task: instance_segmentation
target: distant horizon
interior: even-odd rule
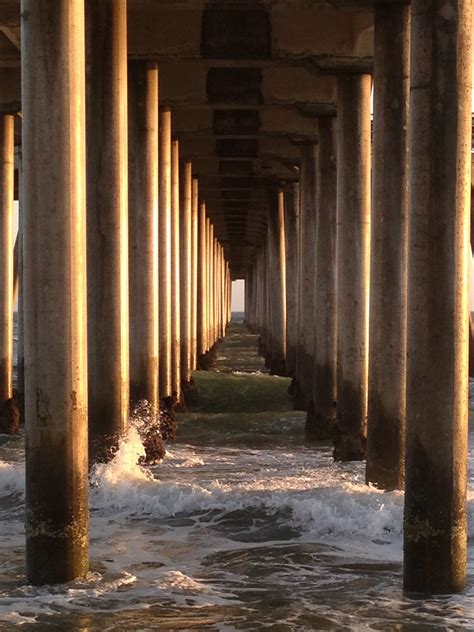
[[[231,312],[245,312],[245,281],[242,279],[240,279],[232,282],[232,291]]]

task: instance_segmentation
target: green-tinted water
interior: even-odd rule
[[[88,580],[61,587],[37,589],[24,585],[23,487],[22,438],[0,444],[0,629],[9,630],[20,624],[23,630],[272,630],[284,632],[306,630],[394,630],[419,632],[447,630],[474,630],[472,539],[470,550],[470,587],[464,596],[415,602],[401,597],[401,538],[403,502],[402,493],[382,493],[365,486],[363,464],[333,464],[330,445],[308,446],[304,443],[304,414],[292,411],[287,394],[288,380],[267,375],[256,351],[256,338],[234,325],[220,348],[215,372],[195,374],[200,393],[199,408],[180,416],[179,436],[162,465],[146,470],[136,464],[142,445],[133,429],[114,462],[93,472],[91,491],[91,573]],[[473,443],[471,435],[470,518],[474,513]]]

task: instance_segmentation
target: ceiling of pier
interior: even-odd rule
[[[130,58],[158,60],[160,70],[160,102],[172,107],[173,134],[180,142],[181,157],[192,161],[194,173],[199,177],[201,199],[205,200],[218,237],[225,246],[234,278],[242,276],[264,236],[270,188],[297,180],[301,142],[317,142],[318,116],[334,115],[336,103],[336,72],[371,71],[373,48],[373,0],[128,0],[128,46]],[[20,107],[20,10],[18,1],[0,0],[0,107],[10,111]]]

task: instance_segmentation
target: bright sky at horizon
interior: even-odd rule
[[[245,309],[245,280],[241,279],[232,282],[232,295],[231,312],[243,312]]]

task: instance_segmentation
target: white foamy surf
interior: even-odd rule
[[[333,464],[330,448],[311,448],[289,438],[302,436],[303,419],[284,412],[266,424],[236,416],[234,433],[242,438],[240,446],[228,445],[228,429],[221,431],[219,414],[202,422],[204,428],[224,438],[203,446],[191,440],[200,435],[198,418],[190,418],[181,429],[188,443],[174,445],[161,465],[148,469],[137,464],[143,449],[137,432],[132,428],[112,463],[95,467],[91,474],[91,573],[86,580],[59,587],[39,589],[24,585],[24,534],[23,521],[24,475],[20,440],[0,446],[0,629],[50,623],[65,628],[78,617],[87,617],[95,627],[138,625],[144,630],[164,618],[163,627],[195,625],[203,629],[240,630],[243,620],[248,629],[262,629],[279,620],[285,630],[322,629],[389,630],[408,623],[411,629],[474,629],[472,582],[465,595],[417,604],[401,597],[403,494],[399,492],[384,493],[364,484],[363,464]],[[468,497],[471,583],[474,571],[472,540],[474,533],[474,436],[470,437],[470,485]],[[257,428],[280,441],[270,449],[256,448]]]

